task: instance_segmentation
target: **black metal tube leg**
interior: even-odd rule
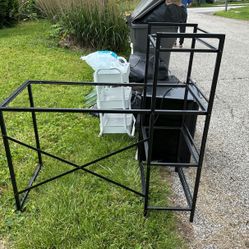
[[[145,186],[145,190],[144,205],[144,216],[146,217],[148,213],[148,209],[149,195],[150,175],[150,166],[151,165],[147,164],[146,177]]]
[[[32,112],[32,118],[34,131],[36,143],[36,148],[39,150],[40,150],[40,143],[38,129],[37,124],[36,113],[34,112]],[[33,98],[32,89],[31,85],[28,85],[28,91],[29,97],[30,107],[34,107],[34,102]],[[42,156],[40,151],[38,151],[37,150],[38,158],[38,159],[40,167],[42,166]]]
[[[206,143],[210,121],[211,115],[209,115],[211,114],[207,115],[205,124],[203,134],[201,148],[200,150],[199,165],[197,170],[195,183],[193,197],[192,207],[190,217],[190,222],[193,222],[196,206],[197,199],[199,187],[201,175],[202,168],[204,157]]]
[[[3,113],[4,112],[0,111],[0,123],[3,140],[3,142],[5,149],[8,166],[10,174],[11,181],[13,189],[16,206],[17,211],[18,210],[21,210],[21,205],[18,190],[15,174],[13,165],[11,152],[8,139],[7,138],[7,133],[3,115]]]
[[[199,167],[196,174],[196,178],[194,190],[193,196],[193,200],[191,209],[190,218],[190,222],[193,222],[194,217],[195,213],[197,199],[199,187],[200,179],[201,175],[201,171],[202,165],[199,165]]]
[[[188,220],[192,223],[194,219],[195,211],[195,206],[193,209],[193,206],[191,212],[190,216],[190,220]],[[195,203],[195,205],[196,205],[196,204]]]
[[[153,112],[150,116],[150,124],[149,135],[147,159],[146,171],[145,188],[144,206],[144,216],[146,217],[148,213],[149,196],[150,182],[150,166],[152,157],[152,153],[153,135],[153,129],[151,126],[151,125],[153,126],[154,118],[154,114]],[[146,156],[146,153],[145,154]]]

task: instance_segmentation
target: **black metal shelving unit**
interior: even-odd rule
[[[144,175],[144,213],[146,216],[149,210],[182,211],[190,211],[190,221],[193,221],[198,193],[204,156],[210,121],[216,89],[224,44],[225,35],[221,34],[210,34],[203,30],[198,28],[197,24],[177,24],[177,26],[183,26],[193,27],[193,33],[163,33],[151,34],[152,27],[157,26],[175,26],[176,24],[154,23],[149,23],[148,28],[147,57],[147,62],[149,59],[149,51],[154,47],[154,73],[151,102],[150,105],[151,113],[149,119],[149,126],[145,118],[141,116],[140,137],[145,140],[149,138],[144,144],[144,148],[146,160],[140,160],[140,166]],[[184,88],[184,96],[182,110],[156,109],[156,99],[158,87],[158,72],[160,57],[159,55],[164,52],[190,53],[186,81],[186,82],[175,84],[166,83],[166,86],[172,89],[180,88]],[[187,207],[170,207],[150,206],[149,202],[150,198],[150,175],[151,167],[158,167],[156,166],[170,167],[174,167],[179,177],[187,202]],[[178,153],[176,162],[163,162],[153,161],[152,154],[153,144],[157,142],[154,139],[154,133],[156,129],[173,130],[178,130],[180,134],[178,144]],[[191,78],[193,61],[195,53],[211,53],[216,54],[216,58],[209,97],[208,99],[199,87]],[[199,149],[195,143],[193,135],[189,129],[186,122],[188,116],[197,116],[201,115],[205,117],[204,127],[201,141],[201,145]],[[191,40],[191,48],[164,48],[161,44],[163,39],[181,38],[182,37],[187,38]],[[180,115],[181,119],[181,125],[177,127],[175,126],[157,126],[155,123],[156,115],[165,115],[169,116],[176,115]],[[190,188],[183,170],[185,168],[191,167],[196,169],[196,174],[193,193],[191,193]],[[183,142],[186,144],[192,159],[187,162],[181,162],[179,152],[180,146]],[[198,108],[190,109],[187,107],[188,95],[192,97],[198,106]],[[146,100],[147,90],[149,86],[147,85],[148,63],[147,63],[145,74],[144,103]],[[217,40],[218,44],[216,48],[204,39]],[[196,41],[203,43],[206,48],[196,48]],[[145,102],[142,107],[146,107]]]
[[[114,86],[127,86],[127,84],[82,82],[37,81],[28,81],[23,84],[17,89],[5,100],[0,105],[0,121],[1,129],[12,186],[17,210],[23,210],[30,191],[47,183],[79,170],[92,175],[131,192],[144,199],[144,216],[151,210],[191,211],[190,221],[193,221],[199,185],[206,142],[215,93],[218,77],[222,54],[225,36],[221,34],[209,34],[194,25],[194,33],[189,34],[173,33],[164,33],[150,34],[152,25],[165,25],[165,23],[154,23],[148,25],[148,47],[152,45],[155,49],[154,72],[154,78],[152,83],[148,83],[145,79],[145,83],[130,83],[130,87],[138,87],[142,89],[145,97],[149,87],[152,88],[152,95],[150,108],[141,107],[141,108],[128,110],[120,109],[102,109],[74,108],[47,108],[36,107],[32,89],[32,85],[67,85],[72,87],[77,86],[95,86],[99,85]],[[130,113],[141,116],[141,118],[138,141],[125,147],[93,160],[82,165],[77,164],[41,149],[39,132],[36,115],[38,113],[47,113],[63,113]],[[167,82],[167,87],[176,88],[182,88],[185,90],[184,99],[184,104],[182,110],[156,109],[155,105],[157,88],[166,85],[157,82],[158,60],[161,52],[186,52],[190,53],[190,57],[186,82],[183,83]],[[181,126],[177,127],[163,127],[163,129],[177,129],[181,132],[181,136],[185,141],[191,154],[193,160],[189,163],[175,162],[158,162],[152,161],[151,154],[152,156],[153,138],[154,130],[158,128],[154,123],[156,115],[181,115],[182,119]],[[139,165],[141,172],[141,180],[142,190],[138,191],[113,180],[103,175],[97,173],[89,169],[90,166],[105,159],[118,154],[133,147],[138,147],[142,145],[145,150],[146,160],[139,160]],[[149,205],[150,193],[150,169],[159,165],[167,167],[175,167],[177,173],[182,184],[187,201],[188,206],[183,208],[175,207],[154,207]],[[19,190],[16,178],[12,157],[12,152],[10,146],[10,142],[15,143],[37,152],[38,160],[36,168],[26,188]],[[194,52],[203,53],[213,53],[217,54],[211,89],[209,99],[207,99],[200,89],[191,79],[191,74]],[[32,146],[13,137],[8,136],[4,113],[8,112],[26,112],[30,113],[32,117],[35,146]],[[64,163],[71,166],[72,169],[37,183],[35,182],[43,166],[43,157],[44,155]],[[188,115],[202,115],[206,117],[200,152],[196,147],[191,133],[185,124],[185,120]],[[163,48],[160,44],[162,39],[173,38],[178,38],[181,37],[192,39],[191,49]],[[195,192],[191,193],[185,176],[183,170],[184,167],[193,167],[197,169],[194,191]],[[27,90],[29,98],[29,107],[17,107],[9,105],[15,98],[25,90]],[[190,110],[186,108],[187,97],[190,93],[198,105],[198,109]],[[217,48],[202,40],[204,38],[214,39],[218,40],[218,46]],[[195,48],[196,41],[202,42],[207,48],[205,49],[199,49]],[[149,125],[143,123],[143,116],[149,117]],[[170,25],[185,25],[189,26],[189,24],[167,24]]]

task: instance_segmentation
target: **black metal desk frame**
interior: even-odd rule
[[[35,107],[32,90],[32,85],[44,84],[55,85],[86,86],[95,86],[99,85],[116,86],[127,86],[127,84],[100,83],[86,82],[34,81],[28,80],[18,88],[5,100],[0,105],[0,121],[1,129],[12,186],[17,210],[23,210],[30,191],[35,188],[76,171],[80,170],[100,178],[110,183],[130,191],[144,199],[144,215],[146,216],[149,210],[190,211],[190,221],[192,222],[194,217],[204,155],[210,120],[223,50],[225,36],[222,34],[210,34],[198,28],[196,24],[177,24],[179,26],[190,26],[194,28],[194,33],[163,33],[151,34],[151,27],[155,25],[158,26],[175,26],[176,24],[154,23],[148,25],[148,41],[147,46],[154,46],[155,50],[154,71],[154,78],[152,84],[147,83],[148,61],[149,53],[147,53],[146,74],[146,78],[145,83],[130,83],[130,87],[142,87],[144,96],[146,96],[147,87],[153,87],[152,99],[150,108],[146,109],[142,106],[138,109],[127,110],[101,109],[96,110],[85,108],[45,108]],[[140,135],[137,142],[111,153],[95,159],[83,165],[79,165],[57,156],[42,150],[40,146],[40,140],[37,121],[36,114],[42,112],[65,113],[129,113],[141,115],[149,115],[150,121],[148,127],[143,126],[143,122],[141,122],[139,131]],[[159,57],[161,52],[186,52],[190,53],[186,83],[167,83],[168,87],[185,89],[184,102],[183,110],[167,110],[155,108],[156,91],[158,87],[166,85],[157,83],[157,78],[159,63]],[[153,142],[153,135],[154,131],[157,127],[154,126],[155,115],[182,115],[182,126],[178,127],[188,147],[194,162],[188,163],[182,163],[178,162],[172,163],[163,163],[153,162],[151,158]],[[88,167],[98,162],[136,146],[144,146],[146,153],[146,161],[139,160],[142,190],[139,192],[133,189],[88,169]],[[183,208],[177,207],[155,207],[149,205],[150,191],[150,170],[155,166],[174,167],[179,176],[186,198],[188,206]],[[10,141],[37,152],[38,158],[38,164],[26,188],[19,191],[16,179],[10,146]],[[191,79],[191,75],[194,53],[214,53],[217,55],[209,98],[208,100],[196,84]],[[8,136],[4,116],[4,112],[29,112],[32,116],[34,135],[36,146],[29,145],[12,137]],[[48,156],[73,167],[72,169],[35,184],[35,182],[43,165],[42,155]],[[206,118],[200,150],[198,151],[193,139],[183,120],[186,115],[204,115]],[[191,48],[187,49],[169,48],[162,48],[160,43],[162,39],[169,38],[179,38],[182,37],[192,39],[192,43]],[[193,195],[190,191],[186,178],[182,169],[185,167],[195,167],[197,170]],[[29,101],[30,107],[10,107],[9,104],[24,90],[28,91]],[[187,94],[191,94],[200,108],[197,110],[186,110]],[[217,39],[219,44],[217,48],[202,40],[202,38]],[[207,48],[203,49],[199,49],[195,48],[196,41],[202,42]],[[172,129],[172,127],[164,127],[164,129]]]

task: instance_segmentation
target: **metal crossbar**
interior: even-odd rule
[[[33,183],[36,179],[38,175],[41,168],[41,165],[39,164],[29,182],[28,187],[23,190],[19,191],[18,194],[22,194],[25,193],[25,195],[24,199],[26,199],[28,195],[29,191],[35,188],[44,184],[62,177],[74,172],[78,170],[82,170],[86,172],[96,176],[113,184],[123,188],[132,192],[140,196],[144,197],[145,196],[141,193],[128,187],[123,185],[123,184],[116,182],[106,177],[89,170],[85,169],[85,168],[110,157],[129,149],[139,145],[139,144],[144,142],[148,140],[149,139],[146,139],[125,147],[121,149],[111,153],[107,155],[96,159],[81,166],[64,159],[61,158],[52,154],[36,148],[20,141],[11,137],[6,136],[7,139],[16,143],[23,146],[38,152],[41,154],[45,155],[62,162],[74,167],[75,167],[75,169],[67,171],[63,173],[56,176],[52,177],[37,184],[33,185]],[[24,205],[24,201],[22,201],[22,206]]]

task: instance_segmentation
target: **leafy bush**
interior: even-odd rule
[[[0,0],[0,28],[12,26],[13,25],[17,22],[18,18],[18,0]]]
[[[107,1],[95,0],[66,0],[62,1],[56,0],[38,0],[39,5],[47,16],[51,19],[59,22],[64,34],[63,36],[67,35],[81,46],[96,49],[109,49],[117,51],[126,49],[128,45],[128,28],[126,24],[125,18],[117,4],[112,0]]]
[[[32,20],[37,19],[40,15],[41,14],[38,8],[37,8],[35,0],[19,0],[19,10],[18,8],[19,15],[19,19],[24,20]]]

